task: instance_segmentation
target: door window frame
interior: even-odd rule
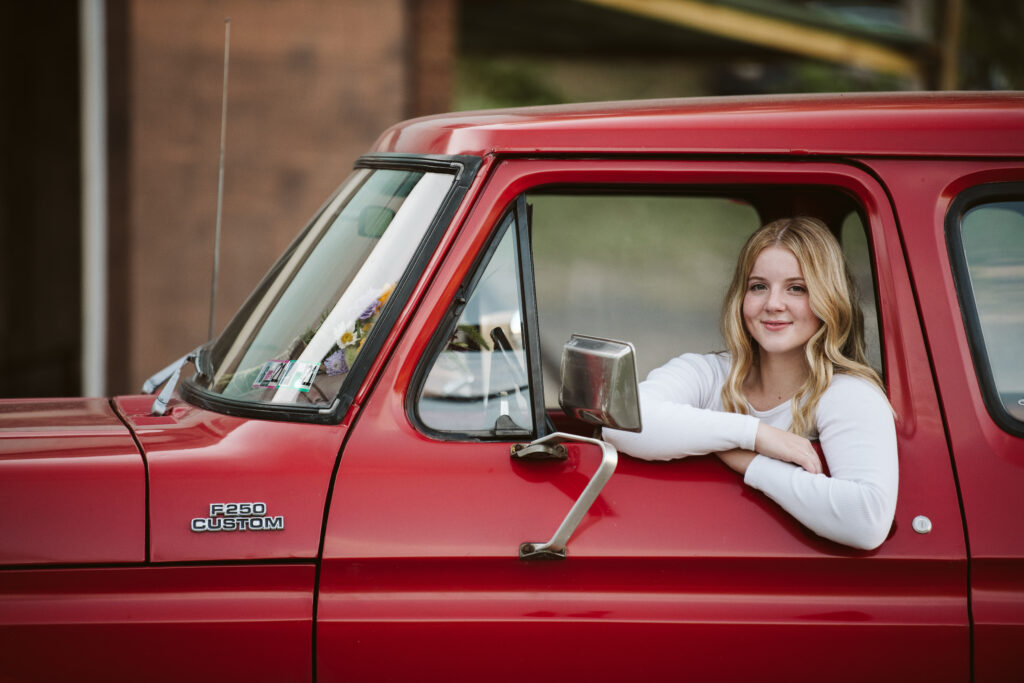
[[[481,220],[491,234],[515,207],[537,188],[566,187],[608,188],[612,190],[677,187],[681,193],[713,194],[738,189],[803,186],[820,187],[847,194],[859,210],[868,246],[877,311],[882,382],[896,414],[912,413],[912,389],[901,362],[893,366],[891,360],[903,358],[900,335],[886,335],[887,330],[899,329],[895,285],[889,267],[904,272],[901,241],[883,185],[857,164],[839,159],[805,162],[786,157],[739,160],[732,158],[533,158],[496,160],[468,214],[466,226],[480,225]],[[443,285],[450,292],[446,312],[431,319],[438,321],[424,341],[424,352],[411,370],[409,387],[405,394],[405,413],[415,430],[433,439],[452,441],[494,441],[496,437],[435,431],[419,421],[416,406],[423,381],[458,318],[452,311],[458,299],[467,296],[493,246],[494,234],[483,236],[473,227],[464,247],[455,249],[459,262],[450,262],[442,271],[468,273],[458,285]],[[536,433],[552,430],[550,418],[564,431],[558,415],[548,416],[544,405],[536,303],[530,239],[520,239],[521,267],[526,264],[523,281],[531,300],[524,308],[524,323],[530,335],[527,350]],[[516,227],[529,238],[529,224]]]

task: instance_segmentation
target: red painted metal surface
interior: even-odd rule
[[[888,179],[898,211],[943,406],[958,477],[972,559],[971,580],[976,682],[1004,680],[1008,672],[1024,672],[1024,653],[1014,643],[1024,642],[1024,538],[1017,523],[1024,515],[1024,441],[1001,430],[987,413],[975,371],[951,272],[944,223],[952,199],[969,187],[993,182],[1024,181],[1024,162],[954,161],[921,165],[896,160],[871,162]]]
[[[320,622],[318,680],[393,680],[444,681],[485,671],[487,681],[555,680],[689,680],[743,681],[782,677],[788,681],[821,681],[823,671],[834,681],[966,680],[966,651],[954,642],[967,637],[942,622],[962,619],[962,599],[920,590],[918,581],[929,586],[953,579],[940,565],[921,573],[910,562],[893,572],[891,567],[828,560],[761,558],[742,560],[715,558],[680,561],[634,557],[620,560],[580,559],[526,565],[514,559],[422,560],[413,569],[391,559],[348,564],[341,585],[322,583],[321,610],[346,616]],[[395,643],[403,643],[401,655],[395,653]]]
[[[1002,431],[984,410],[945,247],[944,216],[957,193],[980,183],[1024,180],[1024,94],[913,94],[719,99],[545,108],[437,116],[399,124],[380,137],[376,151],[483,155],[485,162],[341,425],[325,426],[229,417],[174,400],[166,417],[149,416],[152,397],[32,401],[0,402],[0,680],[311,680],[375,680],[616,678],[748,680],[769,676],[788,680],[1006,680],[1024,670],[1024,538],[1015,527],[1024,510],[1023,441]],[[897,417],[902,482],[892,535],[876,552],[855,552],[815,537],[712,458],[650,464],[626,457],[572,538],[564,562],[525,562],[516,557],[519,543],[548,540],[598,465],[595,446],[573,445],[566,463],[512,462],[507,442],[441,442],[419,433],[407,415],[412,377],[433,335],[502,213],[519,194],[543,185],[787,186],[819,184],[845,191],[863,207],[874,257],[887,386]],[[211,503],[255,503],[284,520],[280,531],[194,532],[191,520],[210,516]],[[915,534],[910,523],[919,514],[932,520],[932,533]]]
[[[1024,125],[1024,93],[929,93],[875,94],[856,94],[698,98],[636,102],[583,104],[436,115],[401,123],[385,131],[374,146],[375,151],[450,154],[588,154],[719,153],[828,154],[857,156],[890,155],[933,157],[951,155],[1002,157],[1024,154],[1024,140],[1019,133]]]
[[[311,652],[313,585],[315,568],[312,564],[270,565],[180,567],[80,568],[0,572],[0,681],[65,681],[90,682],[227,681],[270,682],[311,680]]]
[[[142,459],[129,432],[104,399],[0,401],[0,565],[139,562],[145,560],[145,473]]]
[[[638,660],[649,678],[673,677],[683,661],[690,676],[747,681],[798,641],[803,657],[787,661],[786,680],[815,680],[835,662],[834,644],[876,656],[841,668],[839,680],[899,680],[915,675],[934,680],[964,680],[969,674],[966,556],[954,481],[920,325],[893,218],[884,191],[866,172],[838,164],[815,164],[524,160],[500,162],[379,382],[362,409],[341,461],[325,538],[318,620],[319,680],[339,680],[344,675],[440,680],[449,674],[456,640],[461,663],[470,667],[501,660],[511,651],[529,652],[529,666],[610,677],[635,675]],[[900,417],[901,493],[893,535],[877,552],[857,553],[814,537],[713,459],[698,459],[665,464],[624,460],[569,544],[567,561],[550,565],[519,561],[518,544],[548,539],[596,467],[596,448],[575,445],[565,464],[511,462],[508,443],[438,442],[421,435],[407,419],[406,405],[412,374],[449,302],[502,211],[518,193],[540,184],[830,184],[856,195],[867,211],[878,263],[880,304],[885,331],[885,355],[890,396]],[[416,656],[409,664],[385,656],[393,642],[415,640]],[[926,512],[935,521],[935,532],[922,536],[910,530],[912,517]],[[510,680],[523,672],[512,665],[491,674],[495,680]],[[744,658],[734,657],[736,641],[743,643]],[[923,662],[918,648],[932,654]]]
[[[206,561],[295,558],[313,558],[317,556],[330,477],[346,430],[344,426],[324,426],[238,418],[207,411],[174,399],[166,417],[149,416],[152,396],[118,398],[116,404],[136,433],[148,463],[149,481],[151,559],[155,562],[202,560]],[[282,517],[283,529],[207,532],[199,533],[192,530],[192,519],[209,517],[211,503],[265,503],[267,517]]]

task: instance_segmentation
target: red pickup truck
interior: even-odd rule
[[[405,122],[388,129],[277,262],[222,334],[147,383],[159,396],[0,401],[0,681],[670,680],[998,681],[1024,679],[1024,420],[1024,94],[920,94],[699,99],[579,105],[441,115]],[[735,256],[746,235],[770,219],[796,213],[820,217],[834,230],[859,281],[873,365],[881,374],[897,418],[900,484],[894,525],[875,551],[853,550],[813,535],[713,457],[647,463],[610,450],[594,429],[633,415],[636,379],[678,353],[720,350],[717,315]]]

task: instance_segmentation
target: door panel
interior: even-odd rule
[[[501,164],[458,237],[434,287],[429,290],[353,428],[340,462],[326,529],[318,608],[318,674],[321,680],[403,678],[438,680],[464,675],[499,680],[575,677],[677,679],[682,675],[740,681],[765,675],[766,663],[784,668],[786,680],[818,680],[825,669],[843,680],[964,680],[969,668],[965,552],[955,488],[916,310],[884,192],[867,174],[834,164],[765,164],[599,161],[522,162]],[[890,539],[873,553],[853,551],[813,536],[712,457],[651,464],[622,456],[617,470],[569,542],[565,561],[519,561],[519,543],[548,540],[598,465],[597,447],[573,444],[566,462],[512,462],[511,439],[478,441],[426,435],[415,427],[409,402],[419,361],[432,358],[431,338],[503,212],[521,192],[544,183],[581,185],[589,183],[668,185],[832,184],[854,195],[865,208],[875,250],[888,388],[897,415],[902,477],[896,520]],[[930,535],[912,532],[911,519],[927,513],[935,525]]]

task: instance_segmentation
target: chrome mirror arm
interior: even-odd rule
[[[566,545],[579,524],[615,470],[618,459],[618,452],[611,444],[597,439],[559,432],[555,432],[532,442],[526,447],[512,447],[512,457],[521,459],[544,458],[552,457],[538,454],[549,451],[548,446],[568,442],[580,442],[593,444],[599,446],[602,452],[602,459],[597,471],[588,483],[551,539],[545,543],[525,542],[520,545],[519,552],[520,559],[564,559],[566,555]]]

